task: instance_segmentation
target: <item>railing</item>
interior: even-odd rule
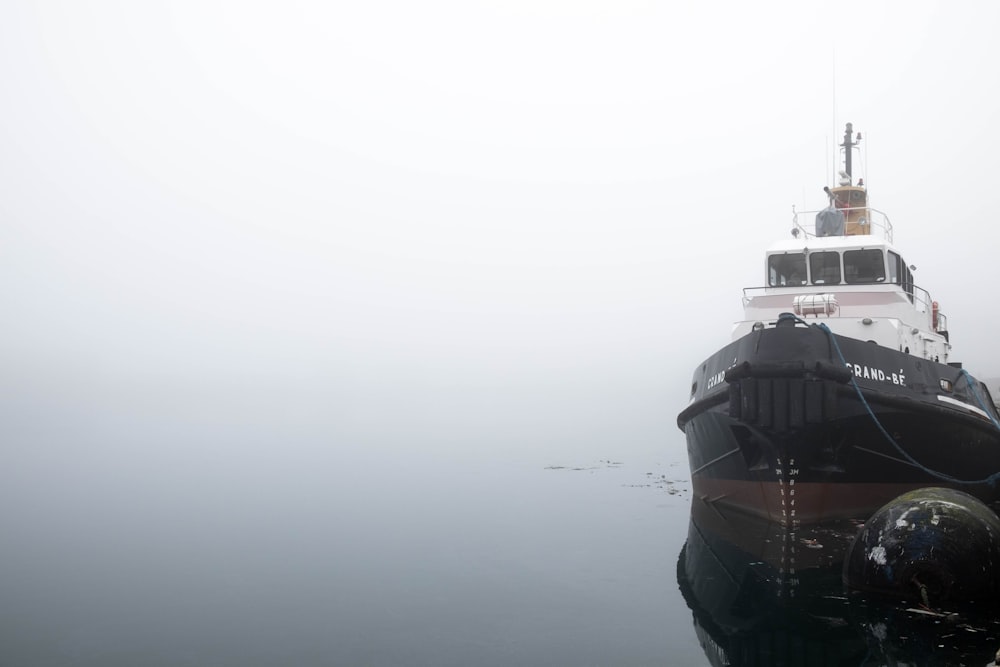
[[[933,302],[928,291],[918,286],[913,286],[913,296],[912,301],[916,310],[921,313],[930,313],[931,311]]]
[[[883,212],[870,207],[858,207],[854,208],[838,208],[846,217],[850,217],[849,213],[857,211],[866,212],[864,219],[869,229],[868,234],[876,236],[880,236],[891,243],[893,239],[893,228],[888,216]],[[816,215],[821,211],[796,211],[793,205],[793,227],[798,230],[807,238],[817,237],[815,223]]]

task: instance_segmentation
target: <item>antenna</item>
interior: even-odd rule
[[[830,157],[830,141],[829,137],[824,137],[825,161],[827,174],[826,177],[826,183],[833,183],[832,175],[829,170],[832,163]]]
[[[869,182],[868,161],[868,156],[869,150],[866,148],[862,153],[864,161],[864,175],[866,186]],[[865,146],[870,145],[870,135],[866,130],[865,135],[868,139]]]
[[[837,118],[836,95],[836,41],[834,40],[832,47],[832,59],[831,68],[832,82],[831,86],[832,90],[832,132],[831,137],[837,137]],[[828,164],[831,170],[827,182],[832,184],[837,171],[836,156],[832,161],[828,159]]]

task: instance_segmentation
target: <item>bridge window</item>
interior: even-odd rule
[[[787,253],[783,254],[776,254],[768,256],[768,285],[773,286],[789,286],[806,284],[806,268],[805,255],[801,253]]]
[[[909,267],[906,266],[905,259],[902,263],[902,286],[904,291],[906,292],[911,303],[914,301],[914,286],[912,273]]]
[[[911,302],[913,301],[913,289],[912,274],[910,270],[906,265],[904,260],[896,253],[889,251],[888,255],[889,261],[889,275],[890,281],[894,284],[900,284]]]
[[[897,253],[890,251],[888,252],[889,278],[889,283],[898,284],[900,283],[901,268],[901,258]]]
[[[809,255],[810,272],[812,283],[817,285],[830,284],[839,284],[841,280],[840,253],[831,251],[814,252]]]
[[[883,254],[880,249],[862,249],[844,251],[844,262],[845,282],[852,284],[860,284],[881,283],[885,281],[886,275]]]

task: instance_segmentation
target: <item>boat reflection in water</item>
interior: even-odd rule
[[[1000,645],[1000,623],[986,614],[925,609],[903,602],[881,601],[845,591],[842,579],[843,559],[862,522],[850,520],[791,528],[722,509],[694,498],[687,541],[678,558],[677,573],[679,587],[693,613],[694,628],[710,664],[719,666],[836,665],[991,665]]]

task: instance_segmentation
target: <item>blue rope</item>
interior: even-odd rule
[[[991,414],[980,395],[972,377],[966,370],[960,369],[961,376],[964,377],[972,392],[972,393],[980,407],[986,414],[992,423],[1000,430],[1000,422]]]
[[[1000,478],[1000,471],[985,478],[977,480],[962,480],[931,469],[923,465],[911,457],[886,430],[875,414],[862,392],[853,373],[851,373],[851,382],[862,404],[873,421],[886,439],[905,460],[927,474],[941,480],[956,484],[968,485],[985,484],[996,485]],[[813,325],[826,333],[842,365],[846,366],[847,362],[841,351],[833,333],[825,323],[821,323]],[[982,402],[977,393],[973,391],[982,406]],[[807,323],[798,318],[791,316],[799,322]],[[991,417],[991,421],[996,424],[996,420]],[[967,379],[971,387],[972,383]],[[967,374],[963,369],[963,373]]]

